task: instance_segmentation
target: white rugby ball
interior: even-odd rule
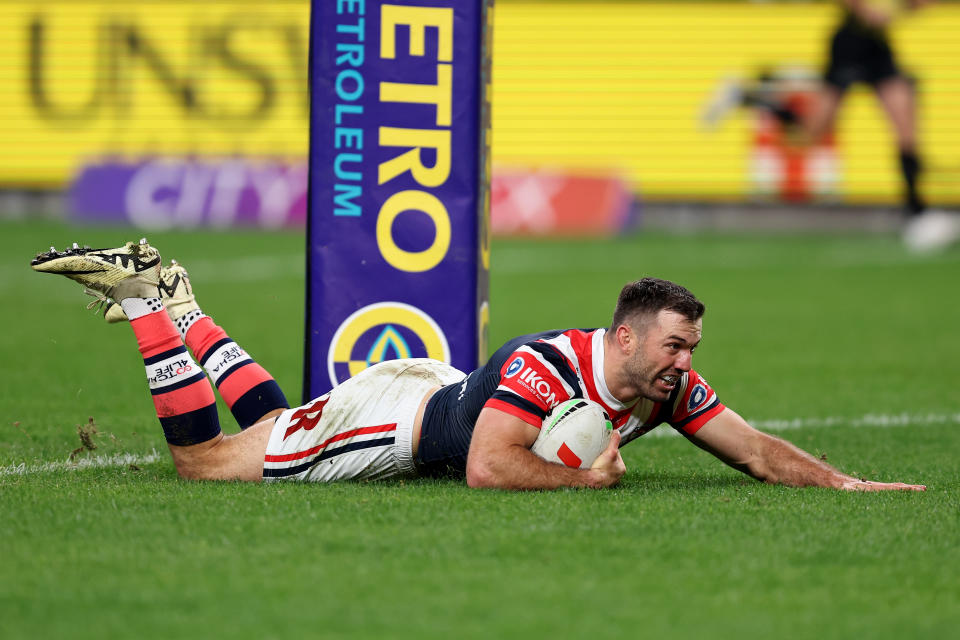
[[[531,448],[532,452],[544,459],[571,467],[588,469],[595,460],[608,446],[613,430],[612,422],[603,408],[597,403],[581,398],[575,398],[559,404],[544,418],[539,436]]]

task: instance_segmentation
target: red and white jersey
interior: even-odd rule
[[[642,397],[627,403],[620,402],[610,392],[604,378],[604,328],[592,330],[570,330],[546,333],[520,346],[502,361],[499,385],[484,405],[513,415],[538,428],[549,411],[563,401],[576,397],[585,397],[603,406],[621,435],[623,444],[643,435],[664,422],[686,434],[691,435],[724,409],[715,392],[695,370],[684,373],[667,402],[661,404]]]

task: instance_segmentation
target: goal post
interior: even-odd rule
[[[304,398],[316,397],[376,362],[403,357],[431,357],[469,372],[485,358],[488,315],[490,135],[489,81],[492,3],[487,0],[312,0],[309,88],[311,93]]]

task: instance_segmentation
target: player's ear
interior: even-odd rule
[[[617,343],[620,348],[625,351],[629,351],[634,348],[637,337],[633,329],[628,325],[624,323],[617,326],[615,333]]]

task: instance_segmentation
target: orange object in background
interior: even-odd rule
[[[750,162],[750,179],[753,194],[762,198],[794,203],[828,200],[836,197],[840,176],[833,131],[812,145],[805,141],[801,123],[785,124],[770,110],[759,108],[754,113],[754,131]],[[802,120],[806,119],[816,107],[817,83],[806,78],[781,79],[772,90],[780,92],[779,101]]]

